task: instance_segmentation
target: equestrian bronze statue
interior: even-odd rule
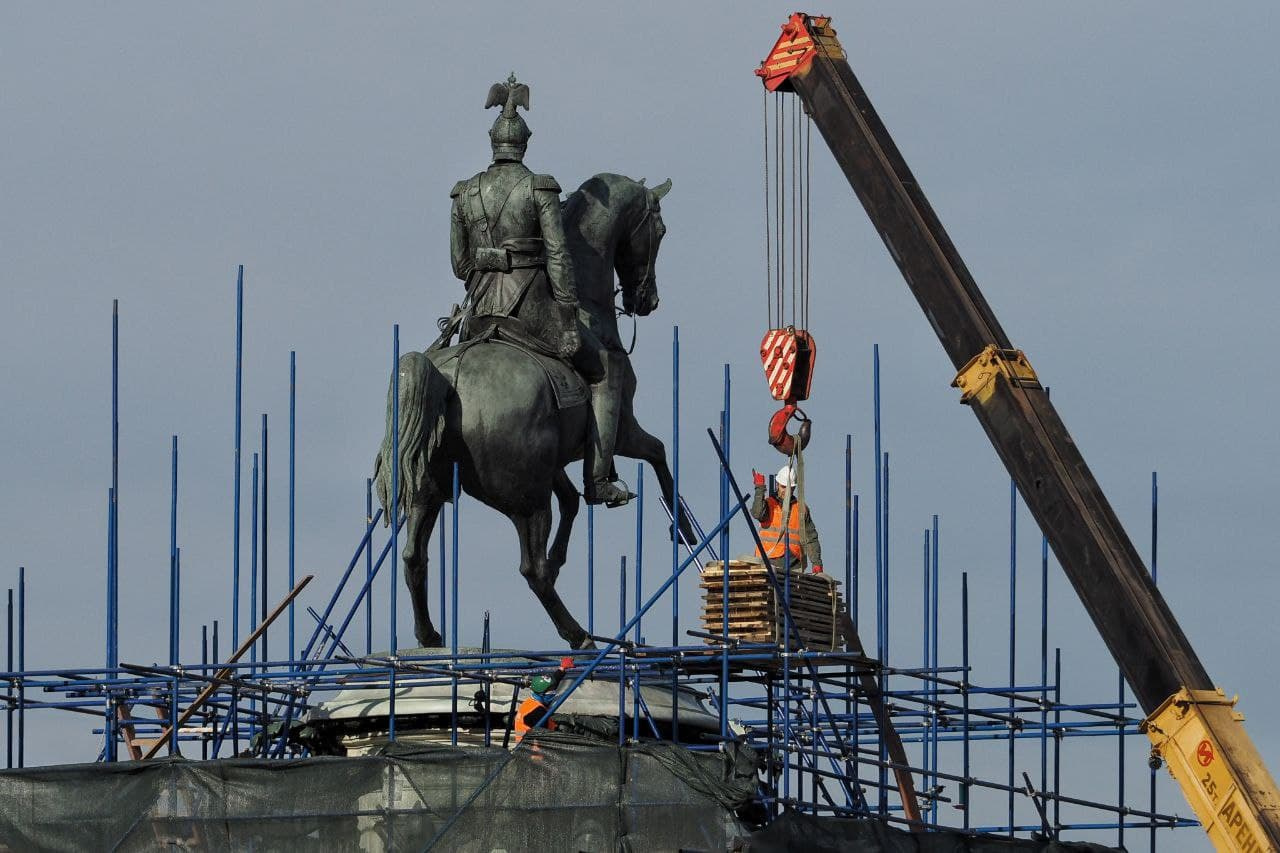
[[[398,505],[405,518],[404,571],[414,609],[416,640],[426,648],[442,643],[429,615],[426,592],[428,544],[442,505],[452,499],[454,464],[462,490],[509,517],[515,526],[520,543],[520,571],[566,642],[579,649],[592,643],[554,589],[579,507],[579,493],[564,469],[570,462],[584,458],[584,495],[591,502],[620,506],[635,496],[615,482],[613,455],[639,459],[651,465],[670,507],[675,489],[662,443],[638,425],[632,406],[637,380],[618,334],[614,280],[622,297],[622,314],[645,316],[658,305],[654,262],[665,230],[659,208],[671,181],[654,188],[618,174],[599,174],[589,179],[561,205],[556,180],[532,172],[521,162],[531,133],[516,107],[528,108],[528,88],[513,77],[490,90],[489,105],[504,107],[490,132],[494,161],[487,170],[453,186],[451,255],[455,274],[465,282],[466,300],[442,326],[442,337],[425,352],[404,354],[399,365],[399,424],[392,416],[394,401],[389,390],[387,430],[375,467],[379,499],[390,517],[392,447],[399,429]],[[560,513],[553,540],[551,534],[553,493]],[[683,538],[692,542],[692,532],[682,523]],[[449,346],[460,326],[460,343]]]

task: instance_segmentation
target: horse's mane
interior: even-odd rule
[[[578,189],[569,195],[563,205],[564,231],[575,270],[576,285],[580,301],[607,326],[615,323],[613,307],[615,294],[615,254],[621,241],[628,239],[649,208],[650,191],[642,181],[614,173],[599,173],[584,181]]]
[[[645,190],[643,183],[623,175],[612,173],[599,173],[585,180],[579,188],[568,196],[564,205],[564,215],[566,223],[578,222],[592,212],[602,213],[614,209],[618,209],[631,196],[635,196]]]

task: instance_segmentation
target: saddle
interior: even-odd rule
[[[480,334],[455,346],[449,356],[436,366],[442,368],[450,361],[456,361],[460,364],[462,356],[472,347],[481,343],[492,343],[504,345],[528,357],[541,368],[552,389],[558,409],[562,410],[587,404],[589,400],[588,386],[580,374],[569,365],[539,348],[536,342],[507,327],[492,326]],[[432,350],[444,349],[433,345]]]

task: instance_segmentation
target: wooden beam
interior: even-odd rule
[[[314,577],[314,575],[306,575],[295,586],[279,603],[263,622],[247,637],[226,662],[233,665],[247,652],[275,620],[286,610],[288,606]],[[164,747],[175,730],[180,728],[211,697],[215,694],[221,685],[213,682],[203,689],[196,697],[188,708],[181,713],[173,726],[166,729],[146,753],[142,756],[142,760],[151,759]],[[232,676],[233,668],[228,665],[219,670],[214,676],[215,680],[223,680]]]

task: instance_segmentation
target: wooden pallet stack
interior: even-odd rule
[[[784,591],[773,587],[766,566],[752,562],[731,560],[729,566],[728,636],[741,642],[782,644],[786,632],[783,603]],[[792,570],[789,582],[789,609],[795,629],[788,645],[791,649],[805,648],[816,651],[831,651],[836,649],[840,639],[836,618],[842,606],[838,589],[839,583],[825,576]],[[702,622],[705,633],[721,635],[723,631],[723,590],[724,568],[720,561],[707,562],[700,584],[704,591]],[[777,580],[784,581],[780,570]]]

